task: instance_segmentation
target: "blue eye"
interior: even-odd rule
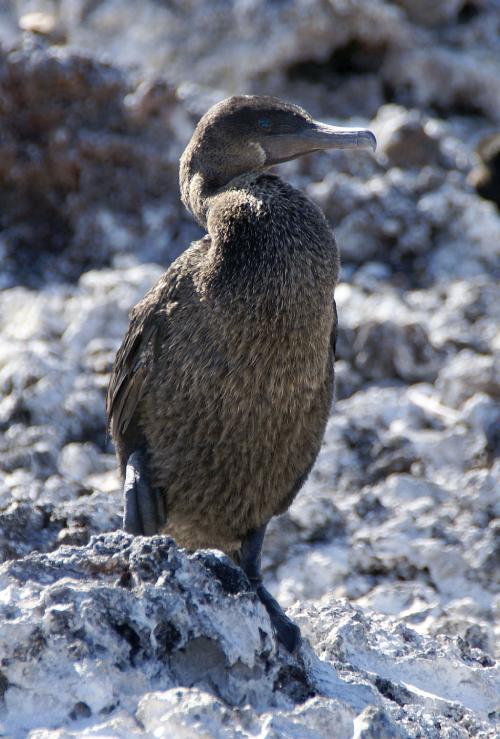
[[[259,119],[258,123],[259,127],[263,128],[264,129],[268,129],[271,127],[271,123],[270,119],[264,118],[263,119]]]

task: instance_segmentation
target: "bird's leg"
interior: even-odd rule
[[[262,582],[261,565],[261,552],[266,526],[266,524],[249,533],[244,539],[239,554],[239,562],[260,600],[267,610],[278,639],[286,648],[290,652],[294,652],[301,642],[300,630],[287,616],[279,604],[264,586]]]
[[[130,455],[127,462],[123,494],[124,500],[123,528],[126,532],[136,535],[153,535],[157,533],[165,517],[161,515],[160,497],[157,491],[152,489],[148,482],[147,465],[145,454],[137,450]]]

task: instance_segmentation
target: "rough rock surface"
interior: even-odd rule
[[[0,284],[3,288],[20,282],[39,287],[49,280],[73,281],[90,268],[107,266],[138,248],[151,261],[167,261],[177,255],[175,232],[185,218],[178,203],[178,160],[183,138],[190,125],[189,115],[181,108],[174,87],[162,81],[134,85],[117,67],[62,49],[44,50],[43,45],[33,42],[9,52],[0,49],[0,197],[2,201],[2,231],[0,244],[3,266]]]
[[[0,721],[7,736],[59,739],[75,736],[331,737],[333,725],[339,737],[497,737],[500,709],[497,660],[500,655],[500,391],[499,336],[500,216],[494,171],[485,189],[477,173],[496,162],[483,147],[498,138],[500,63],[497,0],[306,2],[126,3],[113,0],[44,2],[0,4],[0,559]],[[338,152],[284,164],[282,174],[318,202],[334,227],[344,263],[337,298],[340,325],[337,364],[337,397],[318,461],[303,491],[286,514],[271,524],[264,552],[265,579],[310,640],[295,659],[278,651],[266,615],[236,568],[216,554],[185,555],[165,539],[132,542],[122,534],[102,536],[120,526],[121,498],[113,451],[105,433],[104,396],[113,357],[125,329],[129,310],[158,278],[168,261],[200,233],[178,202],[177,160],[197,116],[216,100],[231,92],[269,91],[302,104],[321,119],[371,125],[379,139],[378,154]]]
[[[369,736],[422,736],[443,736],[443,732],[490,734],[490,721],[498,707],[500,670],[486,654],[479,634],[428,639],[398,620],[366,615],[344,602],[326,599],[315,605],[297,606],[291,611],[309,640],[294,658],[276,649],[267,614],[250,589],[243,573],[222,554],[201,552],[188,556],[166,537],[136,538],[119,533],[95,537],[86,548],[63,547],[51,555],[33,554],[23,560],[4,564],[0,569],[1,602],[0,671],[4,720],[1,733],[14,737],[107,736],[288,736],[318,738],[336,737]]]
[[[332,100],[345,109],[356,95],[355,87],[362,84],[366,106],[380,105],[386,84],[394,95],[404,97],[406,103],[483,113],[500,123],[500,82],[497,71],[500,42],[498,32],[498,5],[496,0],[447,0],[443,2],[400,0],[369,0],[317,2],[297,0],[281,3],[252,0],[218,0],[210,3],[210,10],[195,0],[179,3],[162,3],[146,0],[139,5],[111,0],[84,1],[63,0],[52,4],[51,15],[64,28],[70,42],[82,48],[105,54],[121,64],[134,64],[146,69],[168,74],[176,82],[232,91],[249,91],[263,84],[281,89],[288,76],[325,77],[329,86],[343,88]]]

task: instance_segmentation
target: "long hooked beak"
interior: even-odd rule
[[[312,127],[307,129],[302,132],[301,136],[305,141],[309,141],[315,149],[346,148],[369,148],[375,151],[377,146],[377,141],[373,132],[367,129],[346,127],[338,127],[314,121]]]
[[[375,151],[377,144],[375,135],[368,129],[333,126],[316,121],[311,121],[308,126],[297,132],[266,137],[261,143],[266,152],[266,165],[273,165],[293,159],[312,152],[336,148],[368,148]]]

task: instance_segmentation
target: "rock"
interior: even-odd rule
[[[363,615],[360,611],[353,609],[350,614],[344,603],[325,599],[321,603],[307,608],[296,606],[291,612],[324,659],[335,661],[339,677],[344,677],[349,669],[356,682],[362,676],[370,676],[379,694],[384,697],[383,706],[391,705],[393,712],[377,711],[377,701],[355,718],[355,728],[366,722],[381,725],[394,732],[394,723],[400,730],[414,736],[416,716],[421,729],[425,726],[428,732],[438,716],[447,716],[457,732],[467,725],[469,711],[477,711],[483,722],[498,703],[498,667],[469,666],[462,658],[459,639],[453,643],[445,638],[437,640],[432,646],[415,631],[389,618]],[[462,679],[471,669],[479,680],[469,696],[464,693]],[[383,634],[377,627],[383,619],[385,625]],[[382,641],[385,645],[383,652],[378,651]],[[425,696],[418,686],[425,690]]]
[[[448,21],[456,17],[462,5],[462,0],[447,0],[437,4],[429,0],[425,0],[416,4],[411,2],[411,0],[396,0],[397,4],[401,6],[409,17],[416,22],[425,26],[431,26]]]
[[[175,255],[167,222],[181,211],[177,193],[177,162],[181,149],[176,136],[172,134],[172,119],[179,116],[179,105],[174,89],[164,90],[161,116],[157,107],[144,108],[144,94],[133,96],[134,89],[125,74],[110,65],[63,50],[37,48],[31,53],[18,48],[9,52],[0,49],[0,96],[2,100],[2,123],[0,129],[0,192],[3,202],[3,284],[23,282],[39,286],[45,279],[74,280],[90,267],[110,264],[117,251],[134,251],[141,239],[153,246],[149,254],[166,260]],[[154,211],[164,233],[151,244],[151,228],[147,223]]]
[[[500,404],[485,393],[476,393],[464,403],[462,415],[463,421],[474,429],[487,435],[490,428],[500,424]]]
[[[51,515],[52,511],[50,506],[42,506],[34,504],[14,502],[0,513],[0,562],[21,557],[34,550],[43,552],[58,546],[58,535],[65,524],[65,521],[55,519]]]
[[[124,3],[117,14],[113,0],[104,0],[94,7],[76,6],[69,0],[63,0],[53,12],[67,30],[70,45],[98,54],[104,49],[121,66],[138,66],[144,74],[168,72],[174,83],[187,83],[234,93],[264,88],[273,91],[294,87],[298,99],[304,99],[303,90],[320,102],[325,98],[322,87],[331,88],[332,110],[351,113],[372,98],[376,107],[384,94],[411,106],[434,105],[441,110],[477,110],[499,121],[497,62],[499,46],[494,5],[450,0],[440,3],[412,3],[408,0],[400,0],[396,3],[368,0],[351,4],[338,0],[312,8],[303,0],[294,0],[284,6],[271,2],[249,4],[241,0],[229,5],[222,0],[212,3],[209,14],[194,1],[175,8],[145,0],[139,11],[133,3]]]
[[[409,111],[399,106],[389,105],[380,108],[373,123],[377,138],[377,150],[386,157],[391,166],[402,167],[421,167],[433,164],[442,165],[442,157],[439,139],[432,131],[431,127],[427,125],[421,114],[417,110]]]
[[[92,444],[88,442],[84,444],[73,443],[69,444],[64,447],[59,455],[58,462],[58,470],[60,474],[70,480],[78,481],[86,478],[99,470],[100,461],[98,449]]]
[[[493,281],[486,277],[453,280],[445,289],[444,301],[438,309],[437,304],[429,323],[431,338],[437,345],[452,349],[451,356],[455,354],[458,349],[468,348],[480,354],[487,355],[494,352],[496,348],[497,335],[496,326],[500,318],[500,311],[496,297],[496,286]]]
[[[407,382],[428,381],[436,378],[442,360],[440,354],[431,344],[423,326],[417,323],[402,326],[392,321],[377,323],[370,321],[361,326],[357,333],[354,343],[355,367],[368,379],[382,380],[395,376]]]
[[[477,152],[479,160],[476,165],[469,174],[469,181],[476,189],[481,196],[490,200],[500,207],[500,133],[493,133],[483,138],[479,143],[477,148]]]
[[[437,196],[427,195],[420,200],[419,209],[426,212],[431,222],[436,216],[442,228],[437,239],[436,248],[430,258],[428,268],[434,279],[441,282],[449,282],[450,278],[467,280],[480,277],[485,274],[495,274],[500,253],[499,239],[500,223],[493,204],[459,191],[448,183]]]
[[[493,48],[488,42],[487,17],[483,17],[483,30],[476,35],[474,51],[463,54],[464,47],[471,42],[471,34],[464,33],[461,37],[455,34],[455,44],[443,47],[433,44],[433,40],[429,35],[424,43],[422,35],[420,46],[416,43],[405,49],[388,56],[385,68],[385,77],[395,89],[406,89],[404,97],[410,100],[415,107],[426,107],[433,105],[442,110],[479,110],[492,121],[496,122],[500,121],[500,106],[498,95],[498,80],[496,76],[497,64]],[[478,41],[482,34],[486,45],[481,49]]]
[[[67,42],[67,35],[62,25],[57,23],[55,17],[47,13],[39,12],[32,12],[25,14],[19,18],[19,28],[23,31],[35,34],[41,36],[52,44],[63,44]]]
[[[266,612],[251,591],[244,575],[227,557],[216,552],[184,553],[168,537],[135,538],[119,533],[95,537],[85,548],[63,547],[53,555],[36,554],[1,566],[0,642],[2,649],[3,730],[12,736],[50,737],[57,727],[68,736],[126,733],[134,736],[245,735],[330,737],[333,724],[338,736],[407,736],[416,723],[427,728],[434,720],[451,733],[470,725],[492,737],[494,729],[488,718],[497,704],[500,679],[498,668],[463,657],[466,641],[439,637],[433,642],[395,620],[364,614],[343,602],[328,600],[311,607],[295,607],[292,613],[322,659],[318,658],[306,642],[295,658],[277,648]],[[478,651],[483,643],[480,631],[469,632],[467,647]]]
[[[359,267],[356,271],[353,277],[353,283],[369,292],[374,292],[379,289],[383,288],[384,284],[390,281],[392,274],[389,266],[380,262],[367,262]]]
[[[377,2],[376,7],[366,1],[352,7],[336,0],[328,6],[315,7],[314,12],[301,0],[295,0],[286,7],[269,2],[249,5],[240,1],[229,5],[222,1],[212,4],[210,13],[205,13],[196,2],[190,2],[175,10],[146,1],[139,11],[132,5],[124,5],[118,15],[111,2],[105,2],[87,12],[74,13],[69,26],[69,42],[95,52],[107,42],[109,52],[120,65],[143,65],[156,71],[168,69],[172,79],[212,87],[217,86],[233,92],[247,90],[251,80],[301,62],[312,60],[322,62],[333,52],[352,43],[368,46],[368,60],[373,46],[377,50],[386,43],[391,44],[404,37],[404,19],[397,9],[384,2]],[[69,14],[69,5],[64,2],[60,10],[61,18]],[[201,26],[205,33],[197,32]],[[224,54],[218,52],[224,46]]]
[[[341,535],[344,531],[344,523],[340,512],[329,497],[321,496],[309,497],[304,495],[296,499],[290,508],[288,514],[291,520],[297,527],[301,533],[301,538],[306,541],[311,542],[327,541],[335,536]]]
[[[500,592],[500,519],[495,519],[490,522],[483,540],[474,552],[474,561],[476,564],[478,576],[489,589]]]
[[[493,356],[482,356],[467,350],[463,350],[457,354],[439,374],[437,381],[437,387],[441,390],[444,401],[453,407],[459,408],[464,401],[470,399],[476,392],[484,392],[496,398],[500,396],[500,364]]]
[[[355,392],[361,388],[363,383],[363,378],[348,362],[341,360],[337,360],[335,364],[335,395],[336,399],[341,400],[349,397]]]
[[[385,713],[379,709],[374,707],[368,707],[364,712],[357,717],[354,726],[354,730],[353,739],[372,739],[379,737],[386,739],[402,739],[409,736],[403,729],[397,727],[396,723]]]
[[[34,603],[41,598],[39,617],[28,606],[26,612],[15,591],[10,603],[3,603],[2,652],[7,661],[2,669],[6,685],[4,693],[9,732],[54,726],[83,717],[103,717],[124,704],[130,707],[155,679],[164,686],[198,683],[212,686],[226,700],[233,704],[245,700],[257,705],[273,694],[273,684],[279,672],[266,613],[247,592],[243,576],[237,588],[242,591],[240,597],[224,598],[224,588],[233,588],[231,578],[242,573],[223,559],[220,563],[220,576],[230,579],[219,581],[206,570],[199,554],[190,560],[177,552],[167,540],[135,541],[124,535],[97,539],[86,550],[62,549],[52,561],[40,555],[24,562],[26,566],[14,563],[3,570],[3,587],[10,582],[31,590]],[[17,616],[19,642],[11,628],[14,612]],[[48,670],[52,679],[39,683],[39,674]],[[90,592],[80,586],[86,581],[95,583]],[[217,607],[206,602],[217,597],[221,593]],[[189,601],[184,600],[187,586],[191,593]]]

